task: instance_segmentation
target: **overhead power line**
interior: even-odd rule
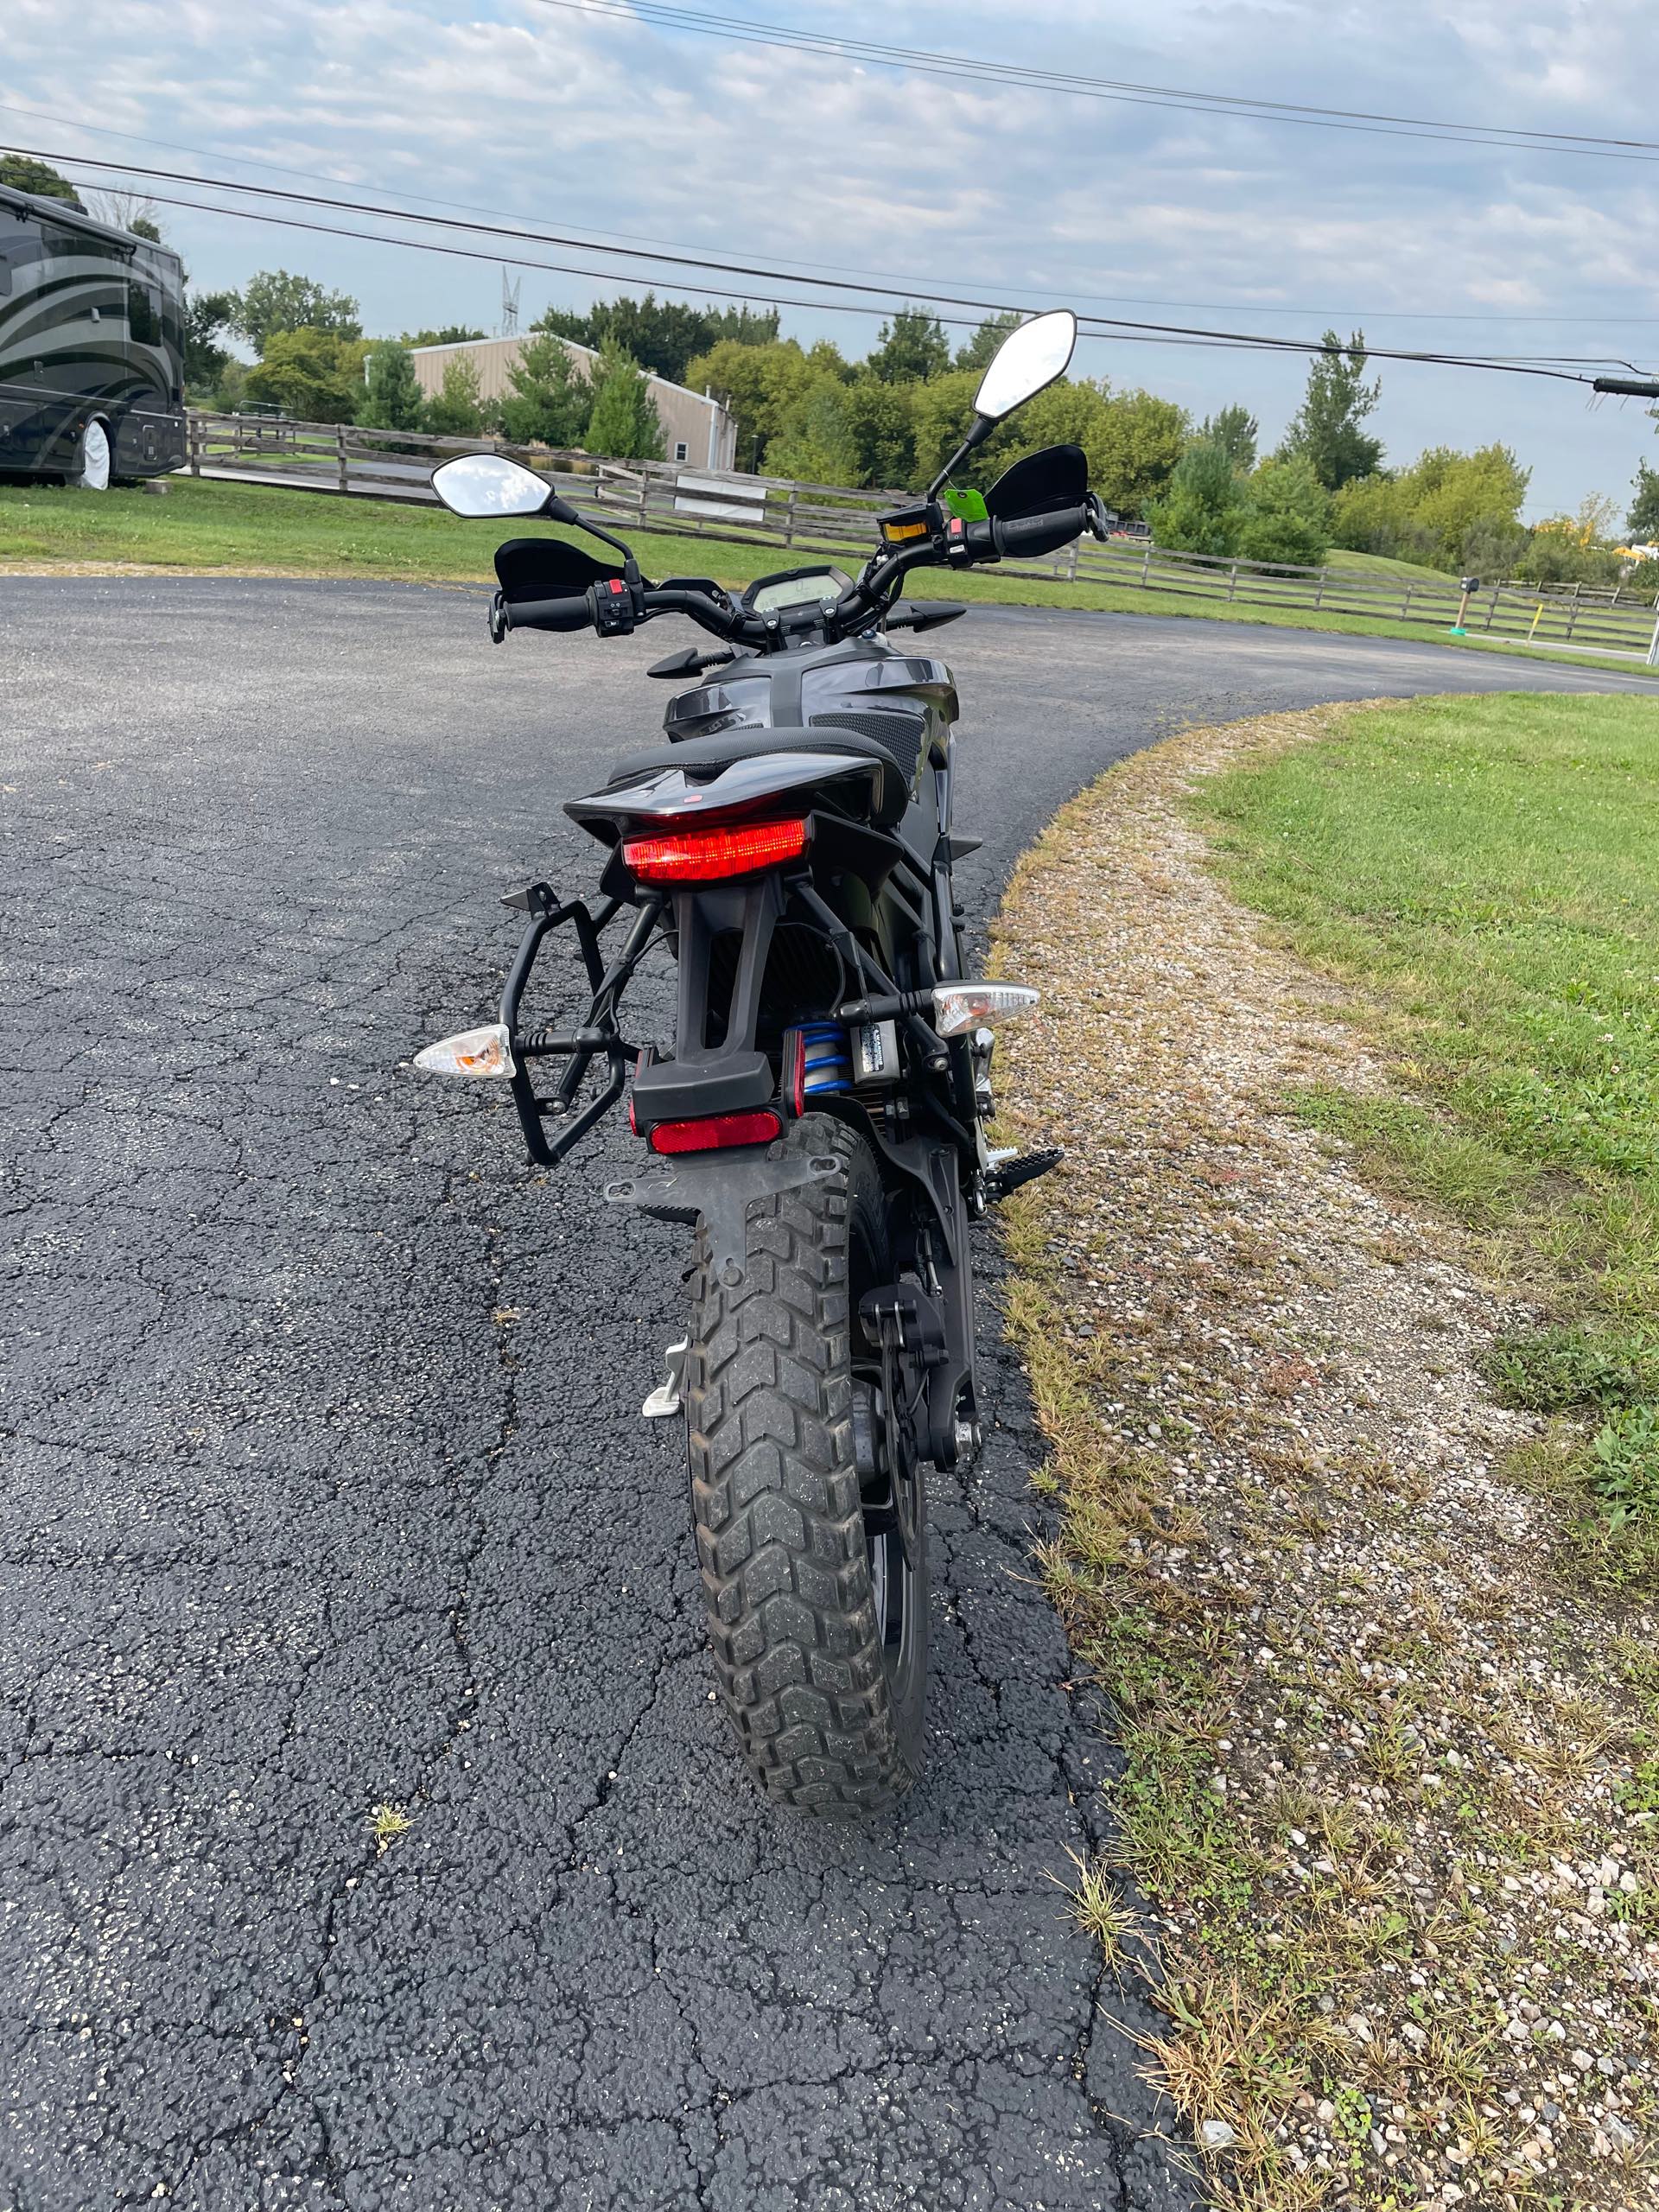
[[[971,310],[974,320],[992,315],[1029,312],[1004,300],[976,298],[918,284],[898,288],[856,280],[809,276],[757,264],[620,246],[579,234],[550,232],[429,214],[372,202],[42,149],[18,149],[57,164],[282,200],[338,212],[469,232],[513,245],[559,246],[595,256],[674,265],[677,269],[757,278],[768,287],[764,292],[721,289],[696,277],[693,288],[709,296],[840,312],[890,315],[895,306]],[[160,203],[404,247],[614,282],[616,272],[568,264],[523,259],[499,250],[454,246],[277,214],[267,208],[248,209],[169,197],[146,183],[145,194]],[[1079,316],[1080,327],[1090,335],[1147,342],[1172,342],[1313,355],[1331,351],[1324,340],[1096,315]],[[1605,366],[1614,357],[1460,355],[1422,350],[1366,346],[1370,357],[1588,384],[1591,379],[1560,364],[1573,359],[1579,368]],[[778,297],[772,288],[778,283],[810,286],[824,293],[874,295],[861,299]],[[941,319],[968,327],[963,317],[944,314]]]
[[[668,0],[537,0],[537,4],[607,20],[912,73],[1110,102],[1314,128],[1610,160],[1659,161],[1659,142],[1631,139],[1346,110],[1096,77],[848,37],[838,33],[798,29],[666,4]]]
[[[1536,325],[1565,324],[1578,328],[1617,325],[1622,329],[1659,326],[1659,317],[1597,315],[1587,309],[1571,314],[1523,314],[1484,309],[1474,312],[1371,308],[1319,308],[1273,302],[1194,302],[1155,296],[1084,294],[1065,284],[1014,284],[1010,289],[1048,300],[1058,289],[1080,305],[1159,307],[1211,314],[1229,314],[1241,309],[1253,315],[1295,316],[1318,320],[1326,326],[1370,327],[1379,321]],[[0,101],[0,112],[22,115],[92,135],[188,155],[199,161],[226,160],[273,175],[296,177],[309,184],[340,185],[348,182],[330,174],[157,138]],[[398,185],[398,199],[461,214],[486,215],[512,224],[520,219],[512,211],[415,192]],[[600,231],[596,238],[674,251],[688,251],[684,241],[654,238],[646,234]],[[815,262],[786,256],[784,278],[795,282],[797,271],[854,275],[849,264]],[[868,272],[879,281],[892,273],[878,268]]]

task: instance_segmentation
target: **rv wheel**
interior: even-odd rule
[[[111,475],[111,448],[108,426],[102,417],[94,417],[87,423],[81,437],[77,461],[70,480],[79,489],[101,492],[109,489]]]

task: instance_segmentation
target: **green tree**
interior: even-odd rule
[[[1224,448],[1213,442],[1192,444],[1173,468],[1162,497],[1147,505],[1146,515],[1158,544],[1170,549],[1223,556],[1236,556],[1249,512],[1246,490]]]
[[[983,371],[978,365],[960,364],[956,368],[912,389],[911,405],[913,451],[912,483],[918,489],[929,484],[955,452],[974,421],[973,402]],[[957,481],[984,487],[1000,472],[1009,450],[1009,425],[1004,424],[957,472]]]
[[[639,299],[624,296],[581,311],[549,307],[535,327],[594,349],[625,352],[649,372],[672,381],[696,384],[690,372],[693,359],[725,342],[757,346],[770,346],[778,340],[779,311],[734,307],[719,310],[656,297],[651,291]]]
[[[410,350],[396,340],[383,340],[370,346],[367,354],[365,392],[355,419],[363,425],[379,429],[407,430],[421,427],[423,413],[423,397]]]
[[[1468,454],[1440,447],[1426,450],[1410,467],[1395,474],[1377,474],[1349,480],[1334,495],[1332,541],[1352,550],[1424,563],[1452,573],[1473,573],[1491,579],[1506,572],[1526,539],[1518,518],[1530,478],[1510,448],[1497,443]]]
[[[224,292],[187,295],[184,323],[184,374],[187,389],[216,396],[232,358],[228,349],[218,343],[219,334],[232,326],[235,309],[234,294]]]
[[[262,359],[246,373],[245,395],[250,400],[278,405],[295,418],[321,423],[352,422],[362,400],[364,347],[360,341],[304,326],[298,330],[273,332],[268,340]]]
[[[921,382],[943,373],[950,364],[950,348],[939,320],[925,310],[905,307],[897,311],[890,323],[883,323],[877,344],[863,365],[868,374],[885,385]]]
[[[752,345],[725,337],[689,365],[685,380],[694,390],[708,389],[734,416],[737,427],[736,453],[740,467],[757,467],[760,455],[782,434],[791,412],[815,381],[845,366],[833,346],[815,346],[809,356],[793,339],[766,345]]]
[[[1255,467],[1259,427],[1257,420],[1244,405],[1236,404],[1223,409],[1200,424],[1197,435],[1198,442],[1217,444],[1227,454],[1233,467],[1241,474],[1248,474]]]
[[[858,451],[849,422],[848,386],[841,378],[822,375],[809,385],[785,416],[783,429],[766,448],[766,469],[769,474],[828,486],[855,486],[858,476]]]
[[[486,334],[482,329],[461,325],[451,325],[437,328],[429,328],[402,334],[400,343],[412,350],[435,346],[474,342],[484,339]]]
[[[777,310],[760,311],[741,307],[717,311],[678,302],[657,300],[649,291],[641,300],[623,296],[590,309],[582,341],[596,347],[626,353],[649,372],[671,381],[685,382],[690,361],[722,341],[751,346],[770,344],[777,340],[779,320]]]
[[[1323,337],[1324,351],[1312,360],[1303,404],[1290,423],[1280,449],[1281,457],[1304,454],[1325,490],[1335,491],[1352,479],[1370,475],[1379,468],[1382,453],[1382,442],[1361,428],[1379,402],[1380,380],[1366,385],[1363,375],[1368,361],[1363,332],[1354,331],[1345,347],[1334,330],[1327,329]]]
[[[438,435],[474,436],[483,429],[485,416],[476,365],[469,355],[460,353],[444,364],[440,391],[425,404],[424,423],[428,430]]]
[[[508,376],[509,393],[501,405],[502,424],[508,437],[519,443],[540,442],[557,449],[573,448],[583,444],[594,397],[585,371],[560,337],[539,328],[524,343]]]
[[[1103,403],[1082,442],[1090,461],[1091,484],[1107,503],[1121,513],[1141,516],[1169,484],[1192,436],[1191,422],[1186,411],[1175,404],[1139,389],[1113,396],[1100,392]],[[1034,417],[1042,397],[1021,415]]]
[[[312,279],[281,270],[257,273],[237,297],[236,328],[264,356],[268,350],[267,341],[276,334],[309,330],[350,341],[362,337],[358,302],[341,292],[331,293]]]
[[[74,187],[56,170],[45,162],[21,154],[0,151],[0,186],[43,197],[61,200],[79,209],[84,206]]]
[[[605,353],[594,374],[592,410],[586,434],[587,447],[593,453],[619,459],[661,460],[665,453],[660,422],[645,374],[633,359],[619,351]]]
[[[1489,538],[1496,529],[1519,537],[1518,519],[1531,476],[1510,448],[1496,443],[1465,455],[1443,447],[1423,453],[1402,479],[1416,530],[1428,546],[1431,564],[1458,571],[1467,564],[1466,541],[1478,529]]]
[[[1314,567],[1323,563],[1330,542],[1332,501],[1306,455],[1297,454],[1265,462],[1244,482],[1245,513],[1235,543],[1238,556],[1254,561]]]
[[[1625,525],[1631,543],[1645,543],[1659,540],[1659,471],[1644,461],[1639,461],[1632,502]]]
[[[916,400],[923,386],[912,384],[892,384],[861,376],[846,387],[845,405],[848,433],[855,458],[855,484],[862,487],[901,487],[913,482],[916,467]]]
[[[957,371],[973,370],[982,374],[1005,340],[1025,319],[1016,309],[987,317],[957,350],[953,365]]]

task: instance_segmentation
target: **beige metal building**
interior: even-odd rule
[[[735,467],[736,425],[734,416],[715,399],[650,374],[646,381],[661,424],[666,460],[710,470],[728,471]],[[456,356],[469,356],[476,371],[480,397],[487,402],[508,395],[510,372],[518,360],[526,338],[513,336],[415,348],[412,355],[416,376],[424,396],[435,397],[440,390],[446,365]],[[600,357],[597,351],[567,340],[562,341],[579,369],[590,375]]]

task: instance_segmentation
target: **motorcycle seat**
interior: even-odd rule
[[[889,827],[902,816],[909,798],[909,777],[892,749],[878,739],[844,728],[740,728],[718,734],[689,738],[671,745],[632,754],[612,766],[607,789],[649,773],[675,770],[715,775],[741,761],[782,753],[813,753],[875,761],[884,772],[876,781],[870,817],[880,827]]]

